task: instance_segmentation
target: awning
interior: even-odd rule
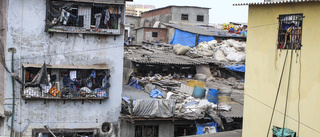
[[[46,68],[64,69],[92,69],[101,70],[110,69],[108,65],[104,64],[94,65],[56,65],[46,64]],[[43,64],[23,64],[23,67],[26,68],[41,68]]]

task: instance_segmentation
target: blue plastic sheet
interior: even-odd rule
[[[133,78],[132,78],[131,82],[127,85],[130,86],[139,90],[142,90],[141,86],[139,85],[137,79]]]
[[[238,72],[245,72],[245,65],[235,64],[237,65],[227,66],[229,65],[225,66],[230,70]]]
[[[162,92],[156,89],[155,89],[151,91],[150,96],[154,98],[158,98],[156,97],[161,96],[163,97],[163,94],[161,93]]]
[[[175,33],[170,44],[175,44],[173,45],[179,44],[185,46],[194,47],[196,42],[196,34],[184,31],[177,29],[176,28]]]
[[[295,136],[295,132],[291,130],[286,128],[282,129],[282,128],[273,127],[272,132],[273,130],[273,135],[275,135],[277,137],[290,137],[288,136],[293,137]]]
[[[214,126],[216,130],[217,133],[219,131],[217,130],[218,124],[214,121],[212,121],[212,122],[201,124],[200,124],[196,122],[197,130],[196,136],[197,135],[199,135],[204,134],[203,129],[206,127],[210,127]]]
[[[214,40],[214,37],[212,36],[206,36],[200,35],[199,38],[199,43],[204,42],[204,41],[207,42]]]

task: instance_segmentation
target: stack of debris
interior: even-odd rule
[[[212,57],[217,60],[219,61],[228,62],[244,62],[245,60],[245,50],[246,44],[245,42],[241,42],[231,39],[227,40],[225,40],[220,43],[217,42],[219,41],[214,40],[207,42],[202,42],[197,46],[193,48],[187,47],[188,46],[174,45],[173,48],[174,50],[177,55],[186,55],[192,58],[208,57]]]

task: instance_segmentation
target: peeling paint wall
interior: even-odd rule
[[[65,104],[61,101],[57,100],[47,101],[45,105],[43,100],[29,100],[25,105],[25,100],[21,99],[20,93],[21,87],[17,82],[15,88],[16,100],[14,128],[16,135],[31,136],[33,128],[43,128],[44,125],[48,125],[51,128],[99,128],[101,132],[101,124],[105,122],[115,123],[114,130],[110,133],[101,133],[101,135],[112,136],[118,136],[118,128],[117,124],[121,106],[122,79],[123,61],[123,35],[117,36],[85,35],[84,38],[77,34],[68,34],[56,33],[50,38],[49,34],[44,32],[45,26],[46,4],[46,0],[9,0],[8,7],[8,28],[6,42],[7,48],[15,47],[17,51],[14,60],[15,71],[21,76],[21,66],[23,63],[42,64],[44,61],[49,64],[72,64],[82,65],[105,64],[109,64],[111,73],[110,82],[111,86],[108,100],[104,100],[101,105],[98,101],[89,102],[73,101],[66,101]],[[4,103],[9,104],[12,102],[11,87],[11,78],[7,73],[5,76],[5,96]],[[6,63],[11,65],[11,53],[6,52]],[[10,135],[9,127],[8,125],[4,134],[6,136]],[[11,111],[11,105],[5,105],[5,110]],[[10,118],[7,122],[12,121]],[[122,14],[122,21],[124,16]]]

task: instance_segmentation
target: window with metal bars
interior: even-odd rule
[[[284,15],[279,15],[279,21],[278,40],[278,49],[291,49],[300,50],[301,46],[302,34],[303,18],[304,18],[303,14],[288,14]]]
[[[155,125],[138,125],[136,126],[135,127],[135,137],[158,137],[159,135],[159,126]]]
[[[123,31],[120,31],[121,27],[120,28],[121,18],[121,11],[124,5],[114,4],[93,3],[79,2],[73,2],[53,0],[48,0],[47,5],[46,27],[46,31],[51,32],[79,33],[91,33],[96,34],[94,33],[103,34],[119,34]]]
[[[197,15],[197,21],[199,21],[203,22],[204,20],[204,16],[202,15]]]
[[[181,20],[188,20],[188,14],[181,14]]]

